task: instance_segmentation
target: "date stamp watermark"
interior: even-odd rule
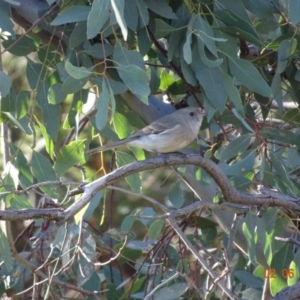
[[[264,278],[273,279],[275,279],[278,275],[278,271],[276,269],[272,268],[265,268],[264,271]],[[281,272],[281,277],[286,279],[289,278],[294,278],[295,274],[293,269],[282,269]]]

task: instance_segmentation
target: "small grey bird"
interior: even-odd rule
[[[141,148],[151,152],[164,153],[176,152],[187,146],[197,137],[203,118],[207,114],[199,108],[191,107],[180,109],[173,113],[162,117],[130,136],[124,139],[104,145],[88,151],[89,154],[92,154],[119,147],[123,145],[133,146]]]

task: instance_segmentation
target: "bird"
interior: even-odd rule
[[[197,136],[204,117],[206,114],[204,110],[194,107],[187,107],[178,110],[168,115],[162,117],[156,120],[147,126],[136,132],[132,135],[126,138],[87,151],[88,154],[92,155],[96,153],[119,147],[123,145],[138,147],[150,152],[163,153],[168,153],[177,152],[190,144]]]

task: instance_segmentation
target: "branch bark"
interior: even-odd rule
[[[300,198],[289,196],[273,191],[269,194],[252,194],[239,191],[234,187],[231,184],[227,177],[214,162],[199,155],[186,155],[179,153],[156,157],[143,161],[138,161],[122,167],[92,182],[70,192],[69,196],[82,193],[82,196],[68,208],[64,211],[64,217],[48,228],[49,229],[39,236],[35,243],[35,247],[42,241],[46,240],[52,232],[64,223],[69,220],[88,203],[91,199],[98,191],[115,182],[118,180],[137,172],[168,166],[193,165],[203,168],[214,180],[222,193],[226,201],[233,203],[250,206],[267,207],[277,207],[295,214],[299,214],[300,210]]]

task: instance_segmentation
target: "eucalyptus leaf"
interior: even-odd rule
[[[135,174],[127,176],[125,179],[133,191],[137,193],[141,193],[142,188],[142,184],[140,175],[137,173],[135,173]],[[118,151],[117,152],[116,156],[116,160],[118,167],[120,167],[130,163],[134,162],[134,158],[130,155],[126,153]]]
[[[13,260],[11,254],[9,243],[6,235],[2,228],[0,228],[0,249],[1,257],[8,271],[11,271],[13,268]]]
[[[65,174],[68,170],[76,164],[83,164],[85,161],[83,154],[84,152],[84,147],[85,141],[74,141],[69,144],[64,146],[63,146],[58,155],[53,167],[58,177],[60,177]]]
[[[180,186],[180,182],[178,181],[174,183],[173,183],[170,188],[169,190],[168,197],[170,201],[175,208],[179,208],[183,205],[185,200],[183,196],[182,190]]]
[[[125,5],[124,0],[111,0],[111,5],[113,10],[115,14],[116,19],[121,29],[121,30],[124,40],[127,40],[128,33],[127,26],[124,16],[124,7]]]
[[[168,35],[176,29],[164,21],[160,19],[155,19],[156,28],[155,33],[155,38],[158,39],[162,38]]]
[[[235,78],[252,91],[260,94],[264,96],[270,97],[272,93],[270,88],[264,79],[260,74],[256,68],[249,62],[243,59],[239,59],[234,57],[230,57],[232,58],[229,58],[229,64],[230,70]]]
[[[192,68],[199,82],[203,88],[208,99],[213,107],[217,108],[219,112],[223,112],[226,102],[227,98],[227,94],[224,86],[222,73],[219,68],[215,67],[216,68],[210,68],[204,64],[198,55],[198,50],[196,46],[194,46],[193,51],[193,61]]]
[[[28,55],[33,52],[36,51],[36,47],[33,41],[33,40],[26,36],[16,35],[17,36],[13,39],[9,39],[3,42],[2,44],[4,48],[9,48],[9,52],[14,55],[19,56],[24,56]],[[1,83],[1,79],[0,77],[0,81]]]
[[[104,79],[102,86],[102,90],[100,95],[98,99],[97,100],[97,111],[95,119],[96,119],[96,125],[98,130],[102,130],[105,126],[107,122],[108,116],[109,93],[108,90],[107,85],[105,80]]]
[[[92,73],[91,71],[84,67],[77,67],[73,65],[67,60],[65,64],[65,67],[68,74],[75,79],[79,80],[84,79],[90,76]]]
[[[172,10],[165,0],[145,0],[145,3],[148,8],[157,14],[168,19],[176,19],[177,17]]]
[[[21,90],[17,96],[15,108],[16,108],[16,115],[17,119],[23,118],[27,113],[29,109],[31,100],[29,91],[25,91]]]
[[[149,229],[148,234],[150,239],[158,239],[160,235],[161,235],[165,225],[165,223],[163,219],[159,219],[159,220],[154,221],[151,225]]]
[[[52,26],[56,26],[65,24],[70,23],[78,22],[82,21],[86,21],[88,18],[89,13],[91,12],[91,8],[88,6],[72,6],[67,10],[58,15],[51,23]]]
[[[298,1],[288,0],[287,0],[287,4],[289,16],[289,18],[292,24],[295,26],[300,22],[300,3]]]
[[[223,149],[220,155],[220,159],[223,161],[225,161],[229,159],[234,157],[234,156],[242,154],[249,146],[251,141],[252,135],[250,134],[244,134],[246,135],[242,135],[231,141],[225,149]]]

